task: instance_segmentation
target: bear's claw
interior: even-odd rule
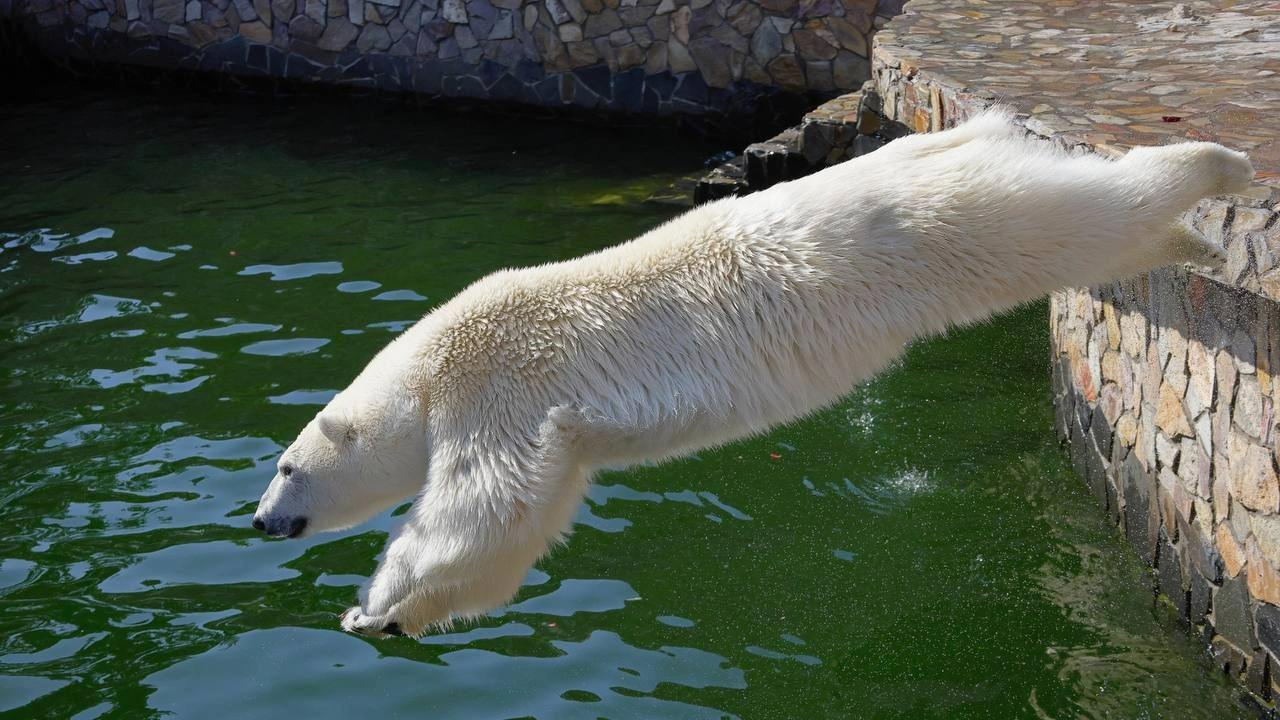
[[[391,637],[403,637],[407,636],[398,623],[393,621],[388,621],[382,618],[363,615],[362,608],[356,606],[347,609],[339,616],[341,627],[345,631],[380,639]]]

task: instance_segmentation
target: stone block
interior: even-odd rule
[[[185,5],[184,0],[154,0],[152,7],[153,17],[157,20],[169,24],[179,24],[185,21]]]
[[[347,18],[337,17],[329,20],[323,32],[316,41],[316,45],[321,49],[333,52],[341,51],[349,45],[359,36],[360,30],[356,27]]]
[[[1264,602],[1254,603],[1254,618],[1257,638],[1262,646],[1276,656],[1280,656],[1280,607]]]
[[[450,23],[457,25],[465,24],[469,22],[466,8],[464,0],[442,0],[440,7],[440,17]]]
[[[782,36],[777,30],[772,23],[762,23],[751,36],[750,49],[753,58],[762,66],[766,65],[782,52]]]
[[[1154,566],[1157,535],[1156,527],[1157,523],[1156,507],[1151,497],[1156,484],[1131,454],[1121,465],[1122,486],[1125,500],[1124,521],[1126,534],[1148,566]]]
[[[623,24],[617,12],[607,9],[599,13],[591,15],[587,18],[583,26],[585,37],[592,38],[606,36],[615,31],[623,28]]]
[[[1271,453],[1232,429],[1227,450],[1227,458],[1231,496],[1251,510],[1267,513],[1276,513],[1280,508],[1280,489]]]
[[[1214,593],[1213,604],[1213,623],[1215,630],[1237,648],[1243,650],[1252,650],[1256,645],[1256,638],[1250,606],[1250,599],[1247,584],[1243,577],[1227,578]]]
[[[324,29],[324,25],[312,18],[304,14],[293,17],[289,24],[289,33],[291,38],[295,40],[313,41],[320,37]]]
[[[732,81],[732,73],[729,64],[729,55],[727,49],[713,38],[707,37],[700,37],[690,43],[689,50],[695,64],[707,85],[716,88],[727,88]]]
[[[1256,538],[1251,536],[1247,540],[1245,546],[1248,560],[1245,568],[1249,591],[1254,597],[1276,605],[1280,605],[1280,574],[1273,563],[1275,559],[1264,556],[1259,548]]]
[[[685,73],[692,72],[697,70],[697,66],[687,47],[674,38],[667,43],[667,55],[669,68],[672,73]]]
[[[1169,599],[1178,610],[1180,615],[1184,620],[1189,619],[1186,594],[1186,589],[1183,584],[1182,563],[1173,544],[1167,535],[1160,531],[1156,567],[1156,575],[1158,590]]]

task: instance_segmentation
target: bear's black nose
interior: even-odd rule
[[[261,519],[259,517],[255,516],[252,521],[252,527],[260,531],[265,531],[266,527],[265,522]]]

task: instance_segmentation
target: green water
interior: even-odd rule
[[[538,565],[513,607],[448,635],[374,642],[339,632],[335,615],[352,603],[395,521],[388,513],[355,530],[296,541],[267,540],[248,524],[278,454],[309,416],[394,334],[474,279],[501,266],[565,258],[631,237],[670,215],[642,199],[719,148],[667,135],[434,115],[362,103],[286,107],[189,98],[78,94],[20,104],[0,120],[0,714],[17,718],[746,718],[1242,718],[1233,691],[1208,673],[1193,642],[1152,602],[1146,573],[1066,466],[1052,435],[1043,304],[914,348],[898,367],[803,423],[676,463],[601,476],[582,511],[572,543]]]

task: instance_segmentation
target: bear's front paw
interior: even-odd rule
[[[357,606],[347,609],[340,617],[341,628],[345,631],[381,639],[391,637],[402,637],[406,635],[398,623],[385,617],[365,615],[361,607]]]

